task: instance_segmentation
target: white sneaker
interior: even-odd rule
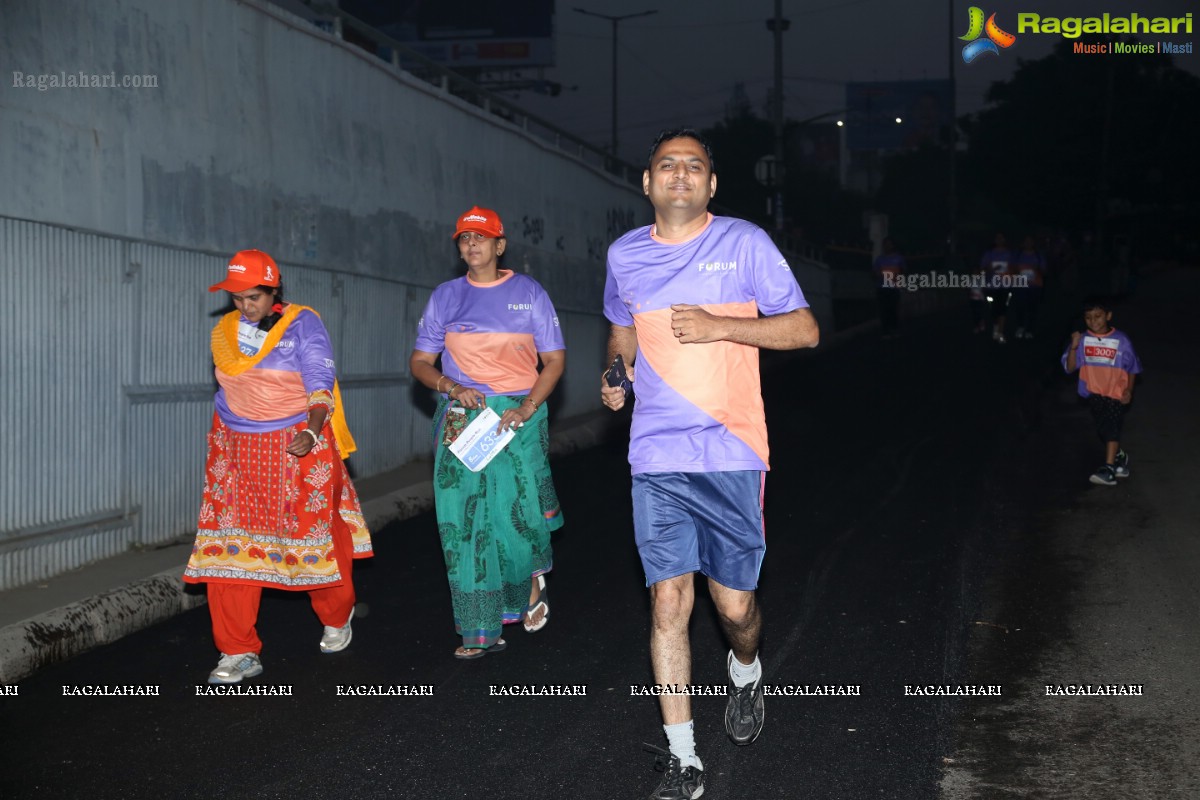
[[[230,655],[222,653],[217,666],[209,675],[208,684],[228,684],[237,683],[246,678],[257,676],[263,672],[263,668],[259,655],[254,653],[246,653]]]
[[[350,643],[352,636],[351,622],[354,614],[353,608],[344,626],[338,627],[324,626],[324,631],[320,643],[320,648],[323,653],[334,653],[345,649]]]

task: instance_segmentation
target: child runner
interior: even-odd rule
[[[1070,345],[1061,358],[1067,373],[1080,372],[1078,393],[1087,400],[1097,427],[1097,432],[1106,447],[1105,462],[1090,478],[1092,483],[1111,486],[1116,484],[1118,478],[1129,477],[1129,457],[1120,447],[1121,432],[1124,416],[1132,399],[1135,376],[1143,370],[1128,336],[1111,326],[1112,311],[1106,302],[1094,300],[1085,303],[1084,316],[1087,332],[1073,332]]]

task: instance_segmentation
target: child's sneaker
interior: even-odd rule
[[[1106,464],[1090,476],[1090,480],[1093,484],[1112,486],[1117,484],[1115,468],[1111,465]]]
[[[1120,450],[1115,458],[1114,467],[1114,473],[1117,478],[1129,478],[1130,472],[1128,465],[1129,461],[1127,453],[1123,450]]]

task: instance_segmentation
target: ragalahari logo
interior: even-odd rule
[[[995,13],[988,17],[985,24],[983,9],[973,6],[969,8],[969,28],[966,34],[958,38],[969,43],[963,48],[962,57],[965,63],[969,64],[985,53],[999,54],[1000,48],[1008,48],[1016,41],[1015,36],[1002,30],[995,22]],[[987,38],[980,38],[985,32]]]

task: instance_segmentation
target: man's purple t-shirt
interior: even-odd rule
[[[672,304],[695,304],[718,316],[752,318],[789,312],[809,306],[787,262],[766,233],[748,221],[712,216],[707,226],[691,239],[675,243],[654,238],[651,227],[636,228],[613,243],[609,249],[604,297],[604,315],[615,325],[635,327],[638,343],[634,384],[635,400],[629,452],[632,473],[769,470],[765,415],[761,395],[757,347],[725,342],[680,344],[671,327]]]

